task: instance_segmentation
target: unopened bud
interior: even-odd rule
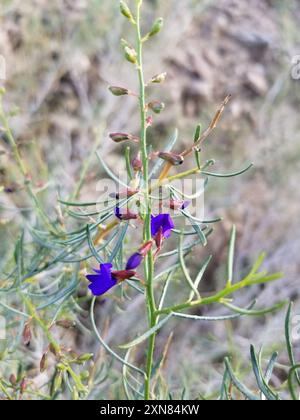
[[[88,379],[90,375],[90,374],[88,370],[83,370],[80,374],[80,379],[83,380],[83,381]]]
[[[132,48],[126,46],[124,49],[125,54],[125,58],[131,63],[136,64],[137,62],[137,55],[136,51]]]
[[[76,326],[76,322],[71,320],[60,320],[56,322],[56,325],[60,326],[60,327],[68,329],[73,328]]]
[[[159,33],[161,30],[163,26],[163,18],[158,18],[154,23],[148,35],[148,37],[151,37]]]
[[[25,391],[27,387],[27,382],[26,378],[23,378],[20,384],[20,392],[22,395]]]
[[[120,10],[123,15],[127,18],[133,22],[134,20],[133,16],[128,6],[124,1],[120,1]]]
[[[159,152],[158,155],[158,157],[170,163],[175,166],[181,165],[184,161],[184,159],[181,155],[170,152]]]
[[[129,188],[120,191],[116,193],[112,193],[111,192],[110,197],[118,199],[123,198],[127,198],[131,197],[136,194],[140,192],[139,191],[138,189],[133,189]]]
[[[140,155],[140,153],[132,160],[131,165],[132,163],[132,167],[135,172],[139,172],[141,171],[143,166],[142,161]]]
[[[151,126],[152,126],[153,122],[153,118],[152,116],[148,116],[146,120],[146,124],[147,128]]]
[[[42,356],[42,357],[40,361],[40,371],[41,373],[45,371],[47,366],[47,354],[49,353],[45,352]]]
[[[127,133],[113,133],[109,134],[109,136],[114,142],[118,143],[126,141],[132,141],[137,142],[139,141],[138,137],[132,135]]]
[[[184,210],[190,203],[189,201],[179,200],[172,199],[171,201],[170,199],[170,208],[173,210]]]
[[[91,360],[94,356],[94,354],[92,353],[86,353],[81,355],[77,358],[78,363],[79,362],[83,362]]]
[[[23,340],[23,344],[26,346],[29,346],[32,338],[31,330],[30,325],[29,323],[26,323],[23,330],[22,336]]]
[[[55,346],[51,343],[49,345],[49,349],[52,354],[57,357],[59,355],[58,351]]]
[[[125,88],[116,86],[110,86],[109,89],[112,94],[116,96],[120,96],[127,95],[129,94],[129,90]]]
[[[118,207],[116,207],[115,210],[115,215],[118,219],[123,221],[123,220],[127,221],[130,220],[134,220],[138,218],[138,216],[137,214],[132,212],[129,210],[125,211],[127,212],[122,213],[120,208]]]
[[[61,388],[63,376],[62,370],[57,370],[54,377],[53,382],[52,390],[52,394],[59,390]]]
[[[148,104],[148,106],[154,113],[159,114],[165,109],[165,104],[161,102],[157,101],[153,101]]]
[[[16,385],[17,381],[17,379],[15,375],[13,374],[11,374],[9,378],[10,383],[14,386]]]
[[[155,84],[163,83],[165,80],[167,76],[167,73],[165,72],[154,76],[153,77],[151,80],[151,83],[157,83]]]
[[[153,241],[151,240],[147,242],[140,247],[139,252],[143,257],[145,257],[151,249],[153,245]]]

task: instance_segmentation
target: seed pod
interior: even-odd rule
[[[120,3],[120,10],[123,15],[127,18],[133,22],[134,22],[134,19],[132,14],[128,6],[125,2],[121,0]]]
[[[112,94],[116,96],[120,96],[127,95],[129,94],[129,90],[125,88],[116,86],[110,86],[109,89]]]
[[[162,83],[166,80],[167,74],[166,72],[162,73],[156,75],[152,77],[151,82],[152,83],[153,83],[157,84]]]
[[[161,30],[163,26],[164,20],[163,22],[163,18],[158,18],[154,23],[148,35],[148,37],[151,37],[159,33]]]
[[[126,141],[132,141],[137,142],[139,139],[137,137],[127,133],[112,133],[108,135],[114,142],[119,143]]]
[[[24,327],[22,335],[23,339],[23,343],[25,346],[29,346],[32,338],[32,335],[30,325],[29,323],[26,323]]]
[[[159,152],[158,155],[158,157],[170,163],[174,166],[176,166],[180,165],[184,162],[184,158],[181,155],[170,152]]]
[[[154,113],[159,114],[165,109],[165,104],[161,102],[157,101],[153,101],[148,104],[148,106]]]

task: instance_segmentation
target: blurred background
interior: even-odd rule
[[[260,306],[271,305],[279,300],[293,299],[299,314],[300,234],[300,190],[299,186],[300,154],[300,81],[292,78],[292,58],[300,53],[300,0],[244,0],[149,0],[145,2],[144,24],[147,29],[157,15],[165,17],[165,28],[160,36],[150,41],[145,52],[145,70],[147,79],[165,70],[168,74],[167,83],[151,92],[151,97],[166,102],[166,111],[157,118],[149,136],[154,147],[162,146],[178,127],[180,146],[189,144],[199,121],[206,127],[223,98],[230,93],[233,97],[217,129],[204,146],[205,159],[215,158],[218,173],[237,170],[248,162],[254,162],[254,169],[238,178],[211,181],[205,199],[207,215],[223,216],[224,221],[217,225],[206,250],[198,249],[191,258],[192,265],[211,253],[215,256],[202,285],[205,291],[212,291],[223,285],[228,240],[232,224],[236,224],[238,232],[236,272],[239,277],[263,250],[267,253],[265,267],[271,271],[282,271],[286,274],[283,280],[257,290],[243,291],[237,302],[244,306],[258,293]],[[135,99],[130,97],[117,100],[108,91],[108,85],[122,85],[136,91],[137,81],[131,66],[124,61],[119,39],[125,34],[130,42],[128,23],[119,14],[119,2],[114,0],[1,0],[0,19],[0,53],[6,59],[5,108],[11,110],[17,106],[20,110],[10,121],[21,152],[31,169],[31,176],[50,214],[58,188],[63,196],[69,195],[77,180],[81,165],[97,141],[102,156],[112,168],[122,161],[122,151],[107,139],[110,131],[138,132],[138,117]],[[243,319],[233,323],[201,324],[184,321],[176,327],[168,360],[168,380],[172,382],[175,393],[186,386],[190,397],[213,392],[220,382],[223,357],[231,348],[235,348],[235,366],[239,369],[247,364],[249,344],[264,345],[265,351],[282,350],[281,363],[286,361],[284,350],[284,311],[258,319]],[[5,257],[7,239],[12,237],[23,217],[17,209],[25,205],[18,173],[12,161],[7,143],[0,141],[0,185],[5,188],[1,195],[0,252]],[[136,321],[133,314],[113,316],[113,306],[103,306],[102,319],[112,314],[106,339],[112,345],[127,335]],[[83,201],[95,198],[97,182],[102,175],[97,160],[93,159],[80,197]],[[81,332],[69,339],[86,350],[90,348]],[[110,386],[101,387],[101,397],[113,398],[115,378]],[[158,344],[163,346],[174,324],[158,336]],[[274,381],[282,379],[282,372],[278,367]]]

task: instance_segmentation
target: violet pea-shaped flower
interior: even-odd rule
[[[92,269],[96,274],[89,274],[85,277],[92,283],[88,286],[94,296],[99,296],[104,294],[119,283],[123,281],[131,278],[135,276],[136,272],[131,270],[113,271],[112,270],[113,265],[109,263],[100,264],[100,269]]]
[[[160,231],[164,238],[166,238],[170,237],[172,229],[175,227],[174,223],[171,217],[168,213],[164,214],[160,214],[156,216],[151,215],[151,233],[154,238],[159,232],[160,234]]]

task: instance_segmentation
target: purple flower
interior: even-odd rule
[[[94,269],[92,270],[97,274],[87,275],[86,274],[86,278],[92,283],[87,287],[92,291],[93,295],[98,296],[105,294],[106,292],[119,283],[131,278],[135,276],[136,272],[131,269],[122,270],[118,271],[112,271],[112,267],[113,267],[111,263],[100,264],[100,270]]]
[[[112,267],[112,263],[106,263],[104,264],[100,264],[100,270],[93,269],[96,274],[88,275],[85,277],[92,283],[88,287],[92,292],[94,296],[99,296],[105,293],[117,284],[117,279],[113,276],[111,271]]]
[[[168,238],[171,234],[171,230],[175,227],[174,223],[170,215],[168,214],[160,214],[156,216],[151,216],[151,233],[154,238],[159,232],[161,232],[164,238]]]
[[[143,259],[143,255],[139,252],[135,252],[128,260],[126,266],[126,270],[133,270],[137,268],[141,263]]]

